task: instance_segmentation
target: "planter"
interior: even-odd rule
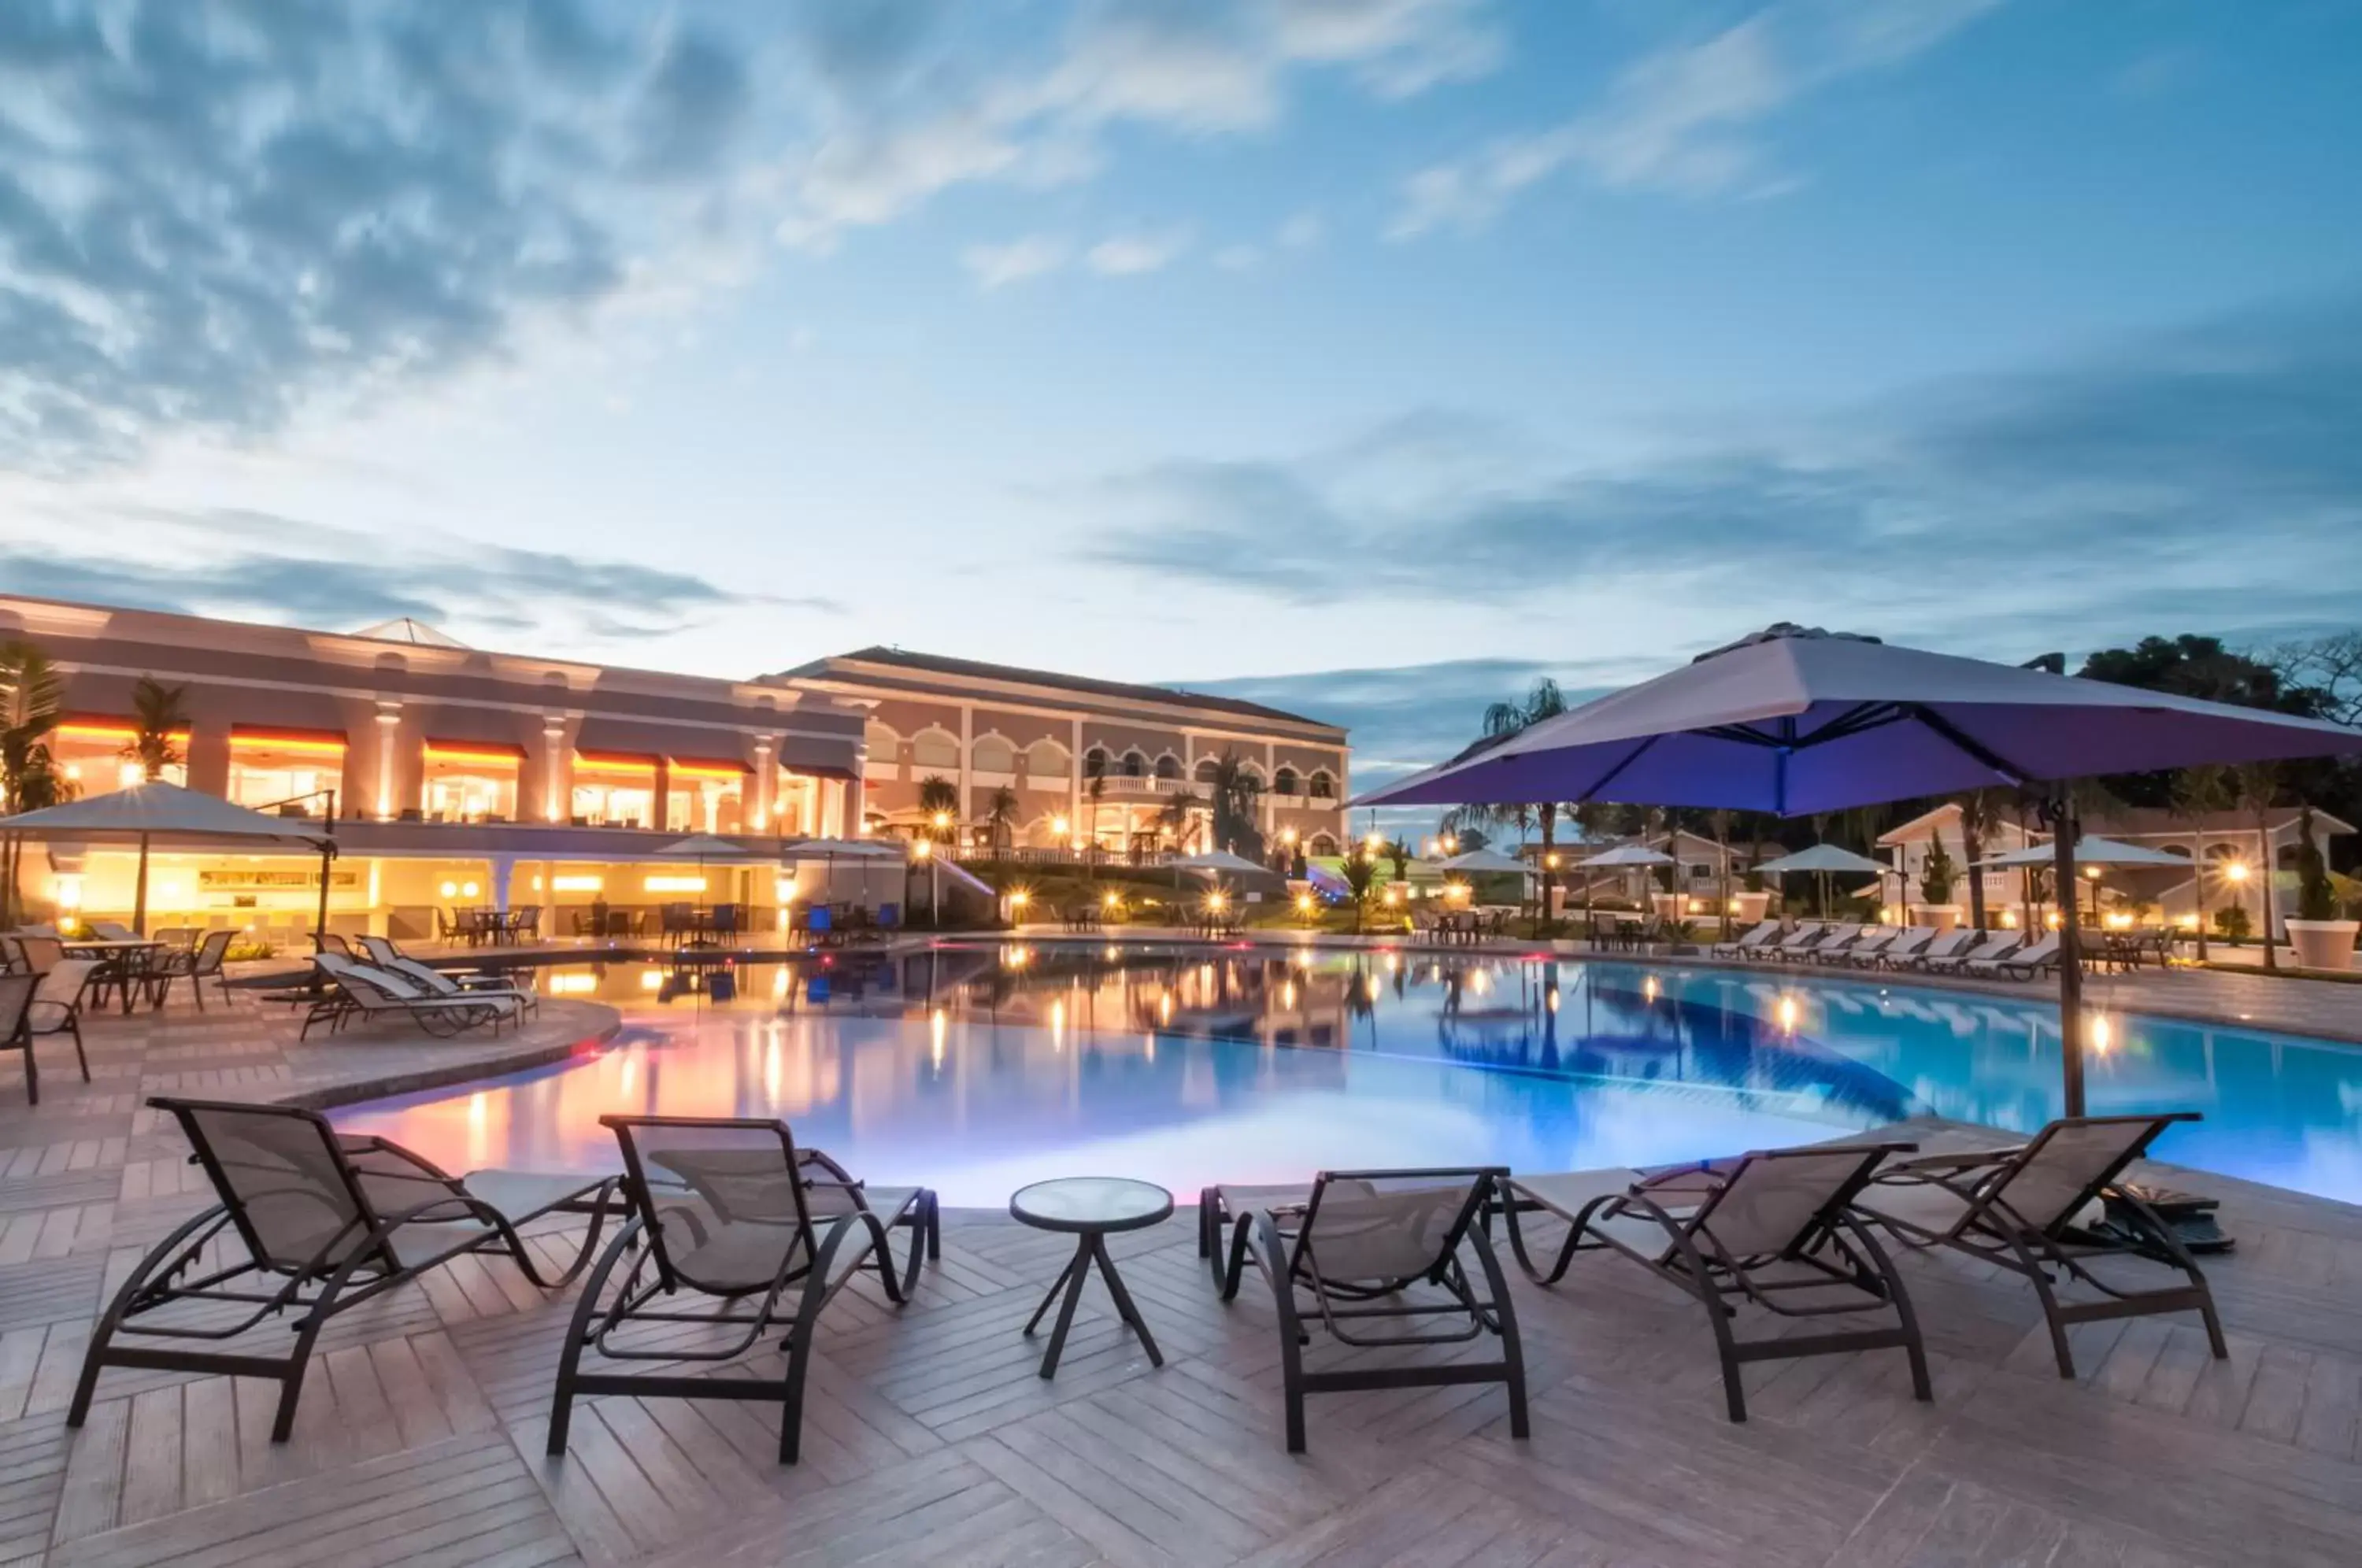
[[[2290,919],[2284,921],[2285,933],[2295,953],[2296,963],[2301,967],[2345,971],[2354,961],[2356,933],[2362,923],[2353,920],[2312,921]]]
[[[1909,906],[1909,924],[1924,927],[1932,927],[1940,932],[1948,932],[1959,926],[1964,914],[1959,906],[1951,904],[1934,905],[1915,903]]]

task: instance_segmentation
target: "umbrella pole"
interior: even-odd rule
[[[2060,1021],[2064,1085],[2064,1114],[2070,1118],[2085,1115],[2085,1093],[2082,1053],[2081,973],[2079,930],[2079,899],[2074,895],[2075,853],[2080,830],[2070,802],[2062,790],[2054,805],[2054,878],[2063,895],[2056,900],[2060,913],[2058,960]]]
[[[138,855],[132,928],[135,935],[144,937],[148,897],[150,840],[149,834],[143,833],[138,839]]]

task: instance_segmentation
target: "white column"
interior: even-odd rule
[[[1068,817],[1070,831],[1069,845],[1073,836],[1086,834],[1088,830],[1085,821],[1083,801],[1083,736],[1081,717],[1077,714],[1072,721],[1069,772],[1070,798]]]
[[[563,763],[563,744],[566,721],[562,715],[551,714],[545,717],[545,817],[553,825],[568,821],[570,791],[570,769]]]
[[[752,831],[764,832],[770,828],[774,815],[777,770],[772,764],[772,742],[767,737],[755,742],[755,781],[752,800],[746,803],[750,808]]]
[[[375,716],[378,728],[378,781],[375,809],[379,820],[392,820],[400,809],[395,797],[397,760],[403,705],[397,701],[379,701]]]
[[[971,749],[973,735],[973,707],[964,703],[960,710],[960,718],[958,784],[960,802],[956,817],[957,825],[955,830],[964,834],[966,822],[973,810],[971,792]]]

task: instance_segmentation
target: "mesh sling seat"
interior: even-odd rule
[[[1716,1345],[1730,1420],[1747,1419],[1740,1366],[1752,1362],[1888,1348],[1905,1351],[1917,1399],[1932,1399],[1921,1331],[1903,1279],[1851,1205],[1887,1157],[1916,1148],[1909,1143],[1818,1146],[1761,1152],[1651,1172],[1599,1171],[1511,1179],[1503,1204],[1514,1253],[1529,1275],[1546,1286],[1558,1284],[1579,1252],[1612,1250],[1688,1294],[1705,1309]],[[1892,1311],[1892,1323],[1740,1340],[1733,1327],[1740,1305],[1752,1305],[1783,1320]],[[1549,1270],[1537,1267],[1528,1251],[1518,1215],[1540,1210],[1565,1220],[1571,1228]]]
[[[1217,1265],[1221,1299],[1233,1300],[1251,1260],[1273,1286],[1281,1343],[1287,1452],[1305,1451],[1304,1399],[1312,1393],[1502,1383],[1507,1386],[1512,1436],[1522,1441],[1529,1435],[1522,1349],[1506,1278],[1487,1238],[1473,1224],[1507,1168],[1464,1168],[1320,1173],[1298,1200],[1244,1202],[1248,1189],[1229,1188],[1238,1208],[1225,1263]],[[1364,1356],[1343,1367],[1308,1372],[1302,1362],[1312,1319],[1341,1343],[1360,1350],[1462,1344],[1490,1333],[1502,1342],[1497,1361],[1372,1366]],[[1473,1288],[1462,1260],[1472,1251],[1485,1280],[1482,1296]],[[1441,1299],[1414,1297],[1410,1292],[1422,1285],[1441,1292]],[[1439,1317],[1461,1320],[1438,1328],[1419,1326]],[[1298,1306],[1298,1292],[1310,1297],[1310,1314]],[[1391,1321],[1395,1331],[1371,1331]]]
[[[608,1115],[601,1118],[621,1144],[631,1217],[592,1269],[572,1315],[560,1360],[547,1442],[549,1456],[565,1454],[571,1407],[577,1397],[611,1394],[771,1402],[782,1406],[779,1461],[792,1464],[799,1457],[803,1390],[820,1313],[838,1293],[872,1264],[888,1300],[899,1308],[911,1297],[923,1259],[940,1256],[939,1206],[931,1189],[867,1187],[823,1153],[799,1148],[783,1121]],[[733,1361],[783,1331],[786,1368],[780,1377],[690,1374]],[[898,1226],[911,1231],[907,1262],[898,1277],[889,1238]],[[651,1371],[582,1370],[586,1353],[602,1364],[659,1364]]]
[[[381,1138],[341,1135],[317,1112],[297,1108],[157,1097],[147,1103],[173,1114],[220,1200],[178,1227],[146,1254],[115,1297],[93,1335],[68,1415],[68,1426],[82,1425],[104,1368],[116,1366],[268,1378],[281,1384],[271,1440],[283,1442],[290,1433],[308,1360],[328,1320],[464,1253],[505,1253],[541,1289],[560,1287],[579,1275],[596,1249],[615,1178],[486,1169],[455,1178],[425,1159]],[[569,1264],[554,1275],[546,1274],[519,1234],[523,1227],[553,1213],[589,1214],[589,1231]],[[294,1338],[287,1354],[273,1354],[252,1341],[274,1320]]]
[[[2029,1280],[2041,1304],[2060,1376],[2070,1380],[2076,1375],[2066,1329],[2074,1323],[2190,1310],[2200,1313],[2213,1357],[2228,1356],[2210,1286],[2182,1242],[2138,1194],[2117,1178],[2175,1123],[2200,1121],[2197,1111],[2066,1119],[2051,1122],[2024,1145],[2004,1149],[1927,1156],[1898,1165],[1870,1185],[1857,1202],[1860,1210],[1908,1247],[1954,1249]],[[2180,1283],[2136,1290],[2103,1278],[2087,1266],[2094,1261],[2136,1258],[2175,1270]],[[2085,1231],[2075,1225],[2081,1212],[2103,1198],[2109,1199],[2114,1234]],[[2056,1286],[2068,1282],[2097,1290],[2099,1300],[2063,1301]]]
[[[314,965],[335,983],[333,993],[310,1003],[299,1032],[299,1039],[307,1038],[310,1028],[325,1021],[335,1033],[357,1017],[371,1020],[397,1019],[412,1023],[427,1034],[447,1038],[489,1023],[496,1034],[502,1022],[519,1021],[518,1004],[500,995],[468,993],[447,995],[430,993],[408,978],[325,951],[314,956]]]

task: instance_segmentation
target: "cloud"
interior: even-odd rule
[[[1940,43],[2000,0],[1893,0],[1869,6],[1848,0],[1779,0],[1709,37],[1661,49],[1622,71],[1597,108],[1542,131],[1504,138],[1473,157],[1420,169],[1407,179],[1388,236],[1403,240],[1443,227],[1481,227],[1520,193],[1570,168],[1609,188],[1662,190],[1693,196],[1777,193],[1795,178],[1772,171],[1754,134],[1763,123],[1801,99],[1854,76],[1899,66]]]
[[[973,246],[962,253],[962,263],[980,290],[990,291],[1064,269],[1071,259],[1071,248],[1064,241],[1049,236],[1029,236],[1004,243]]]
[[[1161,271],[1186,250],[1190,239],[1186,230],[1170,230],[1160,233],[1140,233],[1112,236],[1091,247],[1083,259],[1089,270],[1103,276],[1129,276]]]
[[[833,248],[846,231],[889,223],[953,187],[985,181],[1046,188],[1090,179],[1107,164],[1109,133],[1126,127],[1197,138],[1264,133],[1283,119],[1297,76],[1341,71],[1380,99],[1400,99],[1492,72],[1507,56],[1491,0],[1138,0],[1131,4],[1087,3],[1043,9],[1051,26],[1015,43],[978,37],[968,11],[927,7],[923,22],[902,17],[886,71],[857,48],[849,70],[831,51],[807,50],[820,111],[805,143],[775,171],[788,207],[776,226],[782,243],[817,252]]]
[[[1784,422],[1781,431],[1617,466],[1553,467],[1491,422],[1424,412],[1337,448],[1273,460],[1176,459],[1108,477],[1076,496],[1095,520],[1084,547],[1109,566],[1310,604],[1354,601],[1511,605],[1579,593],[1760,605],[1763,622],[1809,603],[1811,620],[1855,613],[1920,635],[2057,636],[2060,622],[2114,636],[2180,624],[2351,622],[2351,586],[2362,574],[2362,293],[2244,313],[2056,366],[1910,389],[1867,407]]]
[[[251,437],[274,432],[309,405],[447,376],[506,352],[524,321],[586,310],[625,291],[641,245],[660,240],[669,221],[705,204],[747,124],[752,93],[739,48],[685,21],[610,30],[586,0],[490,0],[457,7],[292,0],[267,6],[143,0],[110,6],[66,1],[6,7],[0,36],[0,465],[68,474],[136,457],[165,430]]]
[[[607,637],[656,635],[680,630],[699,615],[740,606],[837,614],[844,606],[824,598],[776,596],[723,584],[693,572],[491,545],[419,532],[403,536],[400,551],[389,553],[383,537],[295,518],[242,510],[126,507],[116,509],[109,533],[135,537],[149,547],[137,558],[104,558],[83,549],[68,553],[31,543],[0,542],[0,579],[12,592],[204,614],[255,617],[345,630],[399,616],[411,616],[466,635],[472,628]]]

